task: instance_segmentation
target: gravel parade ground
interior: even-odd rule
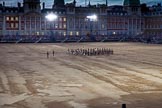
[[[149,44],[137,43],[113,43],[61,43],[23,44],[0,44],[0,108],[121,108],[123,103],[127,104],[127,108],[162,108],[162,45]],[[76,49],[78,48],[108,48],[113,49],[114,53],[113,55],[85,56],[77,56],[67,53],[67,49]],[[56,51],[54,57],[53,56],[52,51]],[[47,58],[47,50],[49,53],[49,58]]]

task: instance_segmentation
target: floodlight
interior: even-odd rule
[[[92,21],[96,21],[97,19],[97,15],[91,15],[86,17]]]
[[[52,13],[49,14],[44,17],[49,21],[53,21],[57,19],[58,17],[56,14]]]

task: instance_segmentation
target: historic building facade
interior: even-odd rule
[[[159,37],[157,36],[162,36],[162,8],[161,4],[157,4],[159,5],[153,6],[149,9],[151,10],[149,13],[145,14],[144,18],[145,16],[145,28],[144,33],[147,35],[154,36]]]
[[[70,36],[76,37],[87,36],[99,36],[101,37],[117,35],[124,35],[122,36],[129,35],[127,36],[145,35],[162,36],[162,7],[159,3],[157,6],[148,7],[140,4],[140,0],[123,0],[123,6],[108,6],[107,0],[105,0],[105,4],[101,4],[93,5],[89,2],[88,6],[76,6],[77,1],[75,0],[71,3],[65,4],[65,0],[54,0],[52,8],[46,8],[45,3],[41,3],[40,0],[23,0],[23,5],[20,3],[17,4],[17,7],[10,7],[6,6],[4,1],[0,6],[0,37],[12,37],[16,36],[23,37],[23,36],[32,38],[36,36],[51,36],[59,38]],[[44,17],[50,13],[53,13],[58,16],[54,21],[50,21]]]

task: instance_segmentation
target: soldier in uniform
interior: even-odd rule
[[[53,53],[52,51],[53,54],[53,58],[55,55],[55,51],[53,49]]]
[[[47,50],[47,58],[49,58],[49,52]]]

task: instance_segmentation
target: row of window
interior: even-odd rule
[[[152,15],[162,15],[162,12],[154,12],[152,13],[150,14]]]
[[[63,25],[62,23],[58,24],[59,23],[55,24],[49,24],[49,23],[46,25],[47,29],[66,29],[66,24],[64,23]]]
[[[122,22],[126,20],[127,19],[117,18],[109,18],[108,21],[118,22]],[[6,21],[17,21],[20,19],[16,16],[14,17],[8,16],[6,17]],[[26,21],[39,21],[40,19],[40,17],[28,17],[27,16]],[[53,22],[61,21],[65,22],[68,20],[64,17],[61,17],[57,19],[58,20]],[[149,19],[148,21],[152,22],[155,21],[162,21],[162,19]],[[77,23],[77,21],[81,23],[82,22],[84,22],[84,20],[76,20]],[[25,21],[24,17],[22,17],[22,20]],[[70,19],[70,22],[74,21],[72,20],[74,19]],[[133,19],[136,20],[141,20],[139,19]],[[2,20],[2,16],[0,19]],[[50,23],[51,23],[51,22],[50,21]]]
[[[4,12],[9,13],[18,13],[18,11],[16,10],[7,10]],[[0,10],[0,14],[1,13],[4,11]]]
[[[109,23],[108,26],[108,28],[112,28],[123,29],[128,27],[128,25],[119,24]]]
[[[21,17],[21,20],[24,21],[25,21],[25,19],[28,21],[32,20],[30,21],[36,21],[34,20],[38,21],[41,20],[41,17],[28,17],[24,18],[26,17]],[[6,21],[19,21],[19,18],[16,16],[6,16]],[[64,17],[61,17],[56,20],[58,21],[62,21],[66,22],[68,20]],[[3,20],[2,16],[1,18],[0,16],[0,20]],[[44,19],[44,18],[43,17],[43,19]]]
[[[41,19],[41,17],[25,17],[27,18],[22,17],[22,19],[21,17],[22,21],[26,21],[24,20],[29,21],[40,21]],[[62,22],[66,22],[67,21],[66,17],[60,17],[53,22],[56,22],[58,21]],[[44,18],[42,18],[42,21],[44,21]],[[50,21],[50,23],[51,23],[51,22]]]
[[[162,37],[162,32],[160,32],[150,31],[145,34],[150,35],[157,35],[157,36],[161,35]]]
[[[121,16],[128,15],[128,13],[121,13],[113,12],[109,12],[108,15],[116,15]]]
[[[150,29],[153,28],[157,29],[162,28],[162,25],[148,25],[145,27]]]
[[[61,21],[66,22],[67,21],[65,17],[61,17],[56,20],[57,21],[60,21],[63,22]],[[55,21],[54,21],[54,22],[55,22]]]
[[[19,19],[16,15],[15,17],[13,16],[14,17],[8,16],[6,17],[6,21],[19,21]]]
[[[41,29],[39,28],[46,29],[66,29],[67,28],[66,23],[57,23],[53,24],[49,23],[45,24],[46,23],[42,23],[36,22],[38,23],[32,22],[33,23],[27,22],[26,23],[26,24],[23,22],[21,24],[21,28],[24,29],[26,25],[26,28],[26,29],[30,30],[31,29]]]
[[[162,18],[160,19],[152,19],[146,20],[146,23],[157,23],[161,22],[162,24]]]
[[[68,35],[72,36],[75,35],[79,36],[79,32],[78,31],[76,32],[70,31],[70,34]]]
[[[59,12],[54,12],[52,13],[59,14],[65,14],[67,12],[63,11],[57,11]],[[47,13],[51,13],[51,11],[47,11]]]
[[[16,29],[20,26],[19,25],[18,23],[6,23],[6,28]]]
[[[13,30],[15,31],[9,30],[11,31],[8,31],[4,34],[9,35],[18,35],[16,34],[23,35],[36,35],[34,36],[38,35],[36,36],[43,35],[49,35],[52,33],[48,31],[24,31],[20,32]],[[71,31],[68,33],[65,31],[56,31],[52,34],[62,35],[66,36],[67,35],[74,36],[78,36],[82,33],[81,32],[77,31]],[[128,32],[124,31],[118,31],[112,30],[114,31],[110,31],[106,33],[106,32],[101,35],[108,35],[106,34],[111,35],[115,35],[113,36],[118,35],[120,34],[121,35],[127,34]],[[148,32],[149,35],[162,35],[162,32]],[[129,33],[130,34],[131,34],[136,31],[131,31],[133,32],[129,32]],[[137,34],[139,34],[138,30],[137,32],[136,30]]]
[[[114,31],[110,31],[109,30],[108,35],[114,35],[123,34],[127,34],[127,32],[125,31],[118,31],[112,30]]]
[[[19,35],[46,35],[44,34],[49,35],[52,33],[47,31],[46,32],[34,31],[26,31],[24,32],[19,33]],[[59,32],[57,31],[52,34],[62,35],[66,36],[67,35],[74,36],[72,35],[79,36],[80,33],[77,31],[76,32],[70,31],[68,35],[67,32],[63,31],[65,32],[60,32],[62,31]],[[14,35],[18,34],[18,31],[10,31],[6,32],[6,35]]]
[[[46,29],[66,29],[66,24],[57,24],[55,25],[46,25]],[[30,30],[31,29],[38,29],[39,31],[40,27],[40,24],[35,24],[37,25],[33,24],[29,25],[31,24],[25,24],[27,25],[22,24],[21,27],[21,29],[24,29],[26,25],[26,29]],[[17,23],[6,23],[6,28],[10,28],[13,29],[16,28],[14,29],[19,28],[19,24]],[[45,29],[45,25],[43,23],[41,26],[42,29]],[[0,28],[2,28],[2,25],[0,25]]]
[[[23,22],[21,25],[21,29],[24,29],[26,26],[26,29],[30,30],[31,29],[37,29],[39,30],[40,28],[45,29],[67,29],[66,23],[56,24],[53,25],[49,24],[48,23],[45,27],[45,25],[43,22],[40,26],[40,23],[34,24],[36,23],[32,24],[28,23],[25,25]],[[115,28],[118,29],[128,28],[128,26],[129,25],[117,24],[110,23],[109,25],[108,23],[108,28],[111,29]],[[19,27],[19,23],[6,23],[6,28],[17,28]],[[95,26],[90,27],[92,26],[84,26],[86,27],[81,29],[93,30],[97,30],[98,26],[97,25]],[[141,28],[143,28],[143,26],[137,25],[130,25],[129,27],[132,28],[136,29]],[[149,25],[145,27],[148,28],[162,28],[162,26],[158,25],[154,25],[154,26]],[[105,24],[102,24],[101,27],[101,29],[106,29],[106,28]],[[2,24],[1,23],[0,28],[2,28]]]

